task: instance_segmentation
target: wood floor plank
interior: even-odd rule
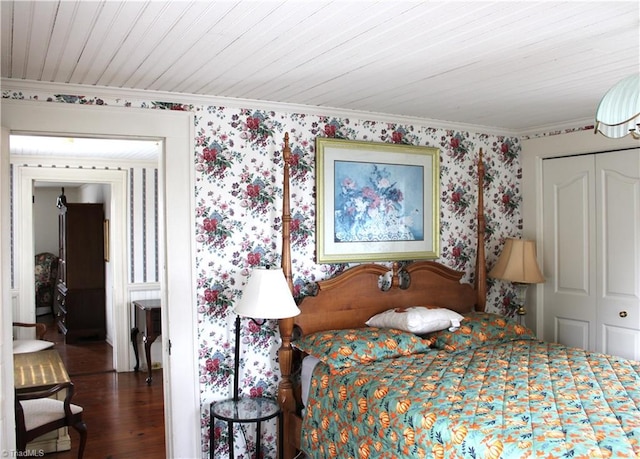
[[[163,382],[161,369],[153,371],[153,384],[147,385],[145,381],[147,372],[137,372],[115,373],[112,364],[112,347],[106,342],[81,342],[71,345],[64,344],[64,337],[57,332],[52,324],[48,324],[49,329],[45,338],[56,343],[54,347],[60,353],[75,387],[73,402],[83,407],[83,416],[88,428],[88,436],[84,459],[160,459],[166,457],[165,448]],[[70,429],[72,447],[70,451],[46,454],[51,459],[77,459],[78,433]]]

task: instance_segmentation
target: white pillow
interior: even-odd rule
[[[383,328],[393,328],[418,334],[422,334],[447,329],[452,331],[460,326],[460,321],[463,320],[463,316],[451,310],[444,308],[429,308],[421,306],[389,309],[370,318],[366,323],[369,326]]]
[[[25,353],[36,352],[47,349],[53,347],[55,343],[49,341],[30,339],[19,339],[17,340],[13,340],[13,354],[20,354]]]

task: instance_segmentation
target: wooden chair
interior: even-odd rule
[[[43,323],[29,323],[17,322],[13,322],[12,326],[16,327],[35,328],[36,339],[43,340],[47,330],[47,326]]]
[[[36,339],[13,339],[13,354],[22,353],[35,352],[53,347],[55,343],[43,339],[47,330],[46,324],[42,323],[31,323],[13,322],[13,327],[18,327],[35,328],[36,334]]]
[[[78,454],[78,459],[82,459],[87,439],[87,427],[82,417],[83,408],[70,403],[74,390],[73,383],[69,382],[56,385],[48,389],[35,392],[21,393],[15,393],[16,440],[18,451],[25,452],[27,443],[44,434],[66,426],[72,427],[80,434],[80,440]],[[66,388],[66,395],[64,401],[55,399],[50,397]]]

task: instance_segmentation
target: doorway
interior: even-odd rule
[[[163,138],[165,147],[160,163],[160,227],[160,248],[165,262],[161,268],[162,288],[161,298],[166,307],[162,309],[163,350],[171,352],[163,371],[165,394],[165,429],[167,433],[167,456],[172,457],[199,457],[201,453],[200,398],[198,388],[198,378],[196,332],[197,328],[194,274],[195,268],[193,222],[195,215],[193,197],[193,166],[191,162],[194,134],[193,113],[185,112],[54,103],[22,100],[4,100],[2,106],[2,127],[14,133],[45,133],[57,135],[76,135],[133,138]],[[11,404],[6,400],[12,400],[11,393],[3,392],[7,395],[2,403],[2,417],[8,427],[12,425],[13,412]],[[0,365],[3,380],[12,381],[7,365]],[[10,339],[10,323],[4,323],[3,340]],[[2,270],[3,280],[9,279],[10,273],[6,268]],[[3,170],[2,180],[9,180],[8,167]],[[3,289],[3,298],[9,298],[8,291]],[[6,301],[4,318],[10,306]],[[180,436],[175,433],[180,425]],[[3,201],[9,199],[5,194]],[[9,191],[3,188],[3,194]]]
[[[17,252],[23,261],[19,266],[20,291],[29,292],[33,266],[28,267],[29,249],[34,247],[57,254],[58,250],[56,198],[66,186],[68,202],[100,203],[104,205],[105,230],[109,232],[104,241],[110,241],[105,256],[105,309],[107,342],[113,347],[113,368],[120,372],[132,370],[133,349],[130,341],[131,301],[150,295],[158,299],[161,289],[158,267],[163,264],[160,258],[158,239],[157,173],[162,146],[162,140],[149,140],[82,138],[25,135],[10,135],[10,142],[18,191],[15,197],[15,226],[18,237]],[[27,293],[19,303],[20,309],[16,318],[23,321],[32,321],[31,295]],[[154,361],[164,365],[160,340],[152,346]],[[140,273],[145,267],[149,272]]]
[[[118,371],[129,371],[129,351],[126,345],[128,334],[128,316],[123,307],[126,303],[126,262],[127,258],[126,241],[126,196],[127,182],[126,171],[95,170],[21,167],[15,169],[17,191],[14,201],[16,205],[14,224],[16,229],[15,237],[17,252],[21,255],[16,261],[19,290],[25,294],[15,317],[17,321],[35,322],[35,308],[32,302],[27,300],[35,297],[33,278],[34,240],[34,218],[31,204],[35,182],[90,183],[97,184],[104,183],[110,190],[109,206],[105,206],[105,215],[110,219],[110,233],[112,260],[109,264],[106,277],[110,279],[107,298],[107,303],[114,307],[108,308],[107,317],[111,317],[113,337],[113,366]]]

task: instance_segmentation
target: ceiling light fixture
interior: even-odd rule
[[[600,132],[607,137],[614,138],[622,138],[629,134],[635,139],[640,139],[640,74],[636,74],[625,78],[612,87],[603,97],[596,111],[596,121],[594,133]]]

